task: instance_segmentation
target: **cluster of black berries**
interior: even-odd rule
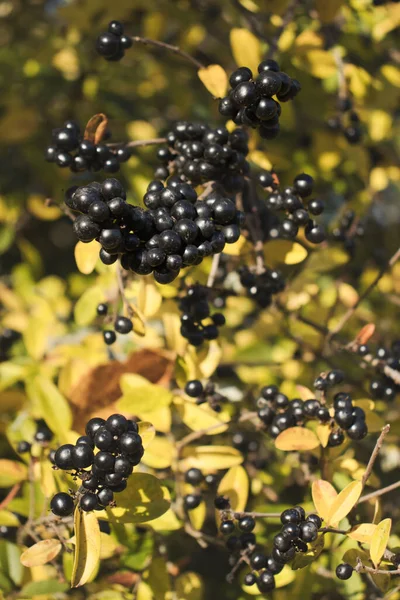
[[[181,324],[180,333],[192,346],[200,346],[203,342],[217,339],[219,334],[219,328],[225,324],[225,318],[223,314],[218,312],[211,314],[210,307],[208,300],[208,294],[209,290],[205,287],[200,285],[194,285],[187,288],[184,296],[179,298],[179,308],[181,312]]]
[[[383,346],[378,347],[374,352],[367,345],[363,344],[358,346],[357,351],[360,356],[369,358],[369,363],[376,369],[376,376],[371,379],[370,386],[370,392],[373,398],[378,399],[393,401],[400,390],[400,383],[400,340],[395,340],[391,345],[390,349]],[[390,370],[392,377],[384,372]]]
[[[354,145],[360,142],[362,138],[362,130],[359,116],[353,108],[353,103],[350,97],[338,98],[338,114],[328,119],[327,124],[332,131],[341,132],[349,143],[350,144]]]
[[[365,419],[365,413],[361,408],[353,406],[351,398],[349,394],[342,392],[337,393],[334,397],[333,404],[334,414],[332,419],[330,411],[326,405],[315,398],[306,400],[296,399],[289,400],[287,396],[279,391],[278,387],[274,385],[262,387],[259,403],[258,415],[261,421],[268,427],[267,432],[271,437],[276,438],[282,431],[295,426],[303,426],[309,419],[315,419],[322,423],[330,423],[332,430],[329,436],[328,446],[333,447],[343,444],[345,431],[351,440],[361,440],[366,436],[368,431]],[[314,383],[314,387],[325,394],[327,389],[343,382],[344,377],[342,372],[338,370],[332,370],[325,377],[319,376]]]
[[[89,140],[83,139],[79,125],[74,121],[70,120],[65,122],[63,128],[54,129],[52,132],[52,144],[47,147],[45,156],[47,161],[54,163],[63,168],[69,168],[73,172],[82,172],[87,170],[96,171],[104,170],[106,172],[114,173],[120,170],[120,163],[126,162],[130,157],[131,153],[128,147],[124,146],[113,148],[104,143],[100,143],[96,144]]]
[[[254,80],[251,69],[244,67],[240,67],[231,74],[229,81],[232,89],[228,95],[220,100],[219,111],[222,115],[233,120],[236,124],[249,126],[258,129],[260,136],[265,139],[271,139],[277,136],[280,128],[279,119],[281,112],[281,106],[279,102],[285,102],[294,98],[301,89],[300,83],[295,79],[290,78],[286,73],[280,71],[278,63],[272,59],[268,59],[261,62],[258,66],[258,75]]]
[[[252,273],[247,266],[239,267],[240,282],[247,291],[247,295],[257,303],[260,308],[266,308],[271,305],[273,296],[283,291],[285,287],[285,282],[283,276],[278,270],[272,269],[266,269],[263,273],[259,274]]]
[[[133,324],[131,319],[127,317],[121,315],[117,315],[114,322],[114,330],[109,329],[103,330],[103,337],[106,344],[109,345],[113,344],[116,340],[116,333],[125,335],[131,332],[133,328]],[[97,307],[97,315],[100,317],[106,317],[108,314],[108,305],[105,303],[100,303]]]
[[[359,220],[356,220],[356,213],[350,209],[343,214],[337,227],[332,232],[332,236],[333,240],[343,243],[344,248],[351,256],[354,254],[357,238],[361,238],[365,235],[365,230],[363,222]]]
[[[324,205],[322,201],[317,199],[312,199],[304,200],[312,194],[314,181],[310,175],[303,173],[296,176],[292,185],[283,189],[279,188],[273,173],[269,171],[262,171],[258,176],[258,181],[263,188],[268,190],[269,194],[266,200],[266,204],[267,208],[274,212],[282,212],[286,215],[284,219],[276,225],[273,226],[269,232],[270,237],[275,238],[282,237],[290,239],[294,239],[297,235],[300,227],[304,227],[304,233],[306,238],[309,242],[317,244],[322,242],[326,239],[326,235],[324,227],[315,221],[314,217],[320,215],[324,209]]]
[[[239,432],[235,432],[232,438],[232,446],[237,449],[244,454],[253,453],[258,452],[260,446],[258,440],[254,439],[254,433],[250,436],[246,435],[246,433],[241,431],[237,431]]]
[[[56,515],[62,517],[71,515],[77,502],[83,511],[101,510],[110,505],[114,505],[114,493],[123,491],[127,485],[127,479],[132,472],[134,466],[138,465],[144,453],[141,437],[138,433],[138,427],[136,423],[126,419],[123,415],[113,414],[106,420],[96,417],[89,420],[85,429],[86,435],[79,437],[75,445],[65,443],[56,450],[54,457],[54,464],[56,468],[72,472],[75,478],[79,478],[82,482],[81,486],[76,494],[70,495],[64,492],[58,493],[52,498],[50,505],[52,512]]]
[[[242,216],[231,200],[213,192],[203,201],[197,199],[197,193],[189,184],[181,181],[179,177],[171,177],[165,186],[161,181],[155,180],[150,183],[143,200],[147,208],[143,209],[126,203],[126,193],[121,183],[112,177],[101,184],[94,182],[67,193],[65,202],[72,210],[82,213],[74,222],[74,230],[79,240],[89,242],[95,239],[101,244],[100,257],[104,264],[113,264],[119,258],[123,268],[141,275],[147,275],[153,272],[156,281],[163,284],[170,283],[178,276],[181,268],[200,264],[205,257],[222,252],[226,243],[234,243],[239,239]]]
[[[191,397],[196,398],[196,404],[199,405],[206,403],[216,412],[221,412],[222,408],[221,405],[227,401],[226,397],[218,392],[214,383],[209,381],[204,387],[200,380],[189,380],[185,386],[185,393]]]
[[[39,419],[35,421],[36,426],[36,430],[33,439],[33,441],[46,446],[53,438],[53,433],[43,419]],[[28,453],[31,451],[32,443],[26,440],[23,440],[18,443],[17,448],[17,453],[22,454]]]
[[[4,328],[0,335],[0,362],[6,361],[8,359],[8,355],[13,345],[21,336],[19,332],[9,328]]]
[[[118,21],[111,21],[108,26],[108,31],[99,35],[96,42],[96,52],[109,61],[119,61],[125,56],[125,50],[129,49],[132,45],[132,40],[130,36],[124,35],[123,25]]]
[[[249,174],[249,165],[246,159],[248,152],[248,134],[242,128],[235,129],[230,133],[224,126],[213,129],[202,123],[181,121],[176,123],[166,137],[168,146],[159,148],[157,152],[157,158],[163,164],[155,172],[155,177],[165,179],[172,173],[176,173],[182,176],[195,185],[209,181],[219,181],[227,191],[235,191],[243,187],[243,176]]]
[[[210,474],[204,475],[200,469],[196,468],[191,468],[186,471],[184,478],[186,483],[187,483],[194,487],[194,491],[185,495],[183,499],[184,507],[187,511],[193,510],[199,506],[203,499],[202,493],[204,489],[208,489],[216,484],[218,478],[216,474]]]

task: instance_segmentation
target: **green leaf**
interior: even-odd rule
[[[178,576],[175,583],[175,588],[177,596],[177,600],[203,600],[204,596],[203,583],[199,575],[194,572],[188,571]]]
[[[77,506],[74,516],[74,528],[76,541],[73,567],[71,581],[71,587],[78,587],[83,585],[88,582],[95,571],[98,567],[100,558],[100,543],[101,541],[99,524],[97,518],[93,512],[83,512]]]
[[[127,488],[118,495],[118,505],[114,508],[109,508],[105,511],[98,514],[102,518],[108,518],[109,522],[124,523],[142,523],[153,520],[165,513],[170,508],[170,496],[167,488],[161,485],[159,481],[155,476],[145,473],[134,473],[129,477]]]
[[[32,403],[34,413],[38,418],[44,417],[49,427],[57,436],[61,440],[66,440],[68,432],[71,428],[72,424],[72,415],[71,410],[67,401],[52,381],[44,376],[38,376],[27,382],[27,393]]]
[[[92,322],[97,316],[97,305],[105,300],[104,293],[101,287],[96,286],[88,288],[82,295],[77,302],[74,309],[74,318],[77,325],[85,326]]]
[[[143,536],[142,532],[129,537],[129,550],[122,560],[122,565],[136,571],[140,571],[144,570],[151,560],[154,546],[154,537],[151,532],[146,532]]]
[[[53,595],[64,592],[68,591],[68,584],[59,582],[59,581],[50,579],[46,581],[33,581],[24,586],[21,591],[21,597],[31,597],[43,595]]]

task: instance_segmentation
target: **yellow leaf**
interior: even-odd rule
[[[298,393],[300,398],[304,401],[308,400],[309,399],[313,399],[315,394],[310,389],[305,386],[298,384],[296,386],[296,390]]]
[[[142,443],[144,448],[146,449],[147,447],[155,437],[155,427],[149,422],[145,421],[141,421],[137,424],[139,429],[138,431],[142,439]]]
[[[124,523],[142,523],[150,521],[159,517],[165,513],[170,507],[170,495],[166,487],[160,485],[160,481],[153,475],[146,473],[133,473],[128,479],[127,488],[122,492],[118,494],[117,506],[114,508],[107,508],[107,510],[99,512],[99,517],[107,519],[111,522]]]
[[[389,178],[386,169],[383,167],[376,167],[371,170],[369,180],[370,185],[373,191],[381,191],[387,188],[389,184]]]
[[[13,513],[7,510],[0,510],[0,525],[3,525],[13,527],[18,527],[20,526],[20,522],[16,515]]]
[[[139,310],[143,315],[146,318],[154,316],[160,308],[162,303],[162,296],[158,288],[152,283],[148,282],[143,278],[141,278],[138,288],[137,297],[137,306]]]
[[[72,425],[72,414],[68,402],[60,392],[55,384],[49,379],[43,376],[38,376],[28,382],[26,387],[28,396],[32,402],[34,414],[39,418],[45,416],[47,424],[53,432],[57,435],[59,439],[64,440]]]
[[[82,295],[77,302],[74,308],[74,316],[76,324],[81,326],[85,326],[92,322],[97,316],[97,305],[105,300],[104,292],[99,286],[94,286],[88,288]]]
[[[300,263],[306,258],[308,253],[306,248],[305,248],[298,243],[287,240],[274,240],[267,242],[264,246],[264,253],[265,259],[268,265],[274,266],[277,264],[286,264],[291,265]]]
[[[175,588],[177,596],[176,600],[203,600],[204,596],[203,589],[203,584],[201,579],[199,575],[194,572],[188,571],[183,573],[176,579],[175,584]]]
[[[248,156],[249,160],[253,162],[263,169],[270,170],[272,169],[273,165],[265,153],[259,150],[253,150]]]
[[[202,68],[198,70],[198,75],[203,84],[210,93],[216,98],[222,98],[225,94],[227,89],[228,83],[228,79],[227,75],[225,71],[220,65],[216,64],[212,64],[207,67]]]
[[[314,31],[310,29],[306,29],[300,33],[297,37],[295,42],[296,48],[301,50],[305,49],[314,48],[318,48],[322,47],[323,43],[323,39],[321,35]]]
[[[285,586],[292,582],[295,579],[296,575],[295,571],[294,571],[287,565],[285,565],[282,571],[275,576],[275,586],[276,588],[280,588]]]
[[[291,427],[280,433],[275,441],[275,447],[280,450],[287,451],[306,451],[314,449],[320,445],[320,441],[314,432],[304,427]]]
[[[140,375],[127,373],[123,375],[120,380],[120,386],[123,393],[117,404],[119,410],[135,415],[140,415],[150,413],[170,404],[173,398],[172,393],[164,387],[151,383],[146,379]]]
[[[381,71],[385,78],[393,85],[397,87],[400,87],[400,68],[394,65],[386,64],[381,67]]]
[[[241,464],[243,461],[243,455],[237,450],[227,446],[213,446],[209,446],[185,447],[183,451],[183,460],[180,461],[180,470],[186,470],[192,467],[196,467],[206,472],[214,472],[221,469],[228,469],[233,466]]]
[[[154,600],[154,597],[152,589],[148,584],[143,581],[139,581],[139,583],[136,589],[136,600]]]
[[[329,424],[319,424],[316,429],[316,435],[317,435],[322,447],[326,448],[328,444],[328,441],[331,431]]]
[[[74,528],[76,540],[74,559],[71,581],[71,587],[78,587],[84,585],[90,578],[97,567],[100,559],[100,551],[101,541],[99,524],[94,512],[84,512],[76,507],[74,517]]]
[[[312,485],[312,497],[315,508],[317,512],[324,521],[327,521],[332,505],[338,494],[332,485],[328,481],[322,480],[315,480]]]
[[[235,511],[241,512],[245,510],[247,502],[249,490],[249,482],[247,474],[245,470],[241,465],[236,465],[238,466],[231,467],[221,480],[218,487],[218,495],[225,495],[229,497],[232,509]]]
[[[20,561],[26,567],[33,567],[43,565],[54,559],[59,553],[62,547],[62,545],[60,541],[56,539],[45,539],[47,540],[42,540],[30,547],[21,554]]]
[[[374,533],[377,525],[370,523],[363,523],[354,527],[353,527],[351,531],[347,534],[349,538],[353,539],[361,543],[371,544],[371,537]]]
[[[391,115],[387,112],[383,110],[376,109],[371,112],[367,121],[370,136],[372,140],[376,142],[380,142],[390,135],[392,131],[392,119]]]
[[[233,56],[238,67],[239,66],[246,66],[252,70],[254,76],[257,74],[257,69],[258,65],[261,61],[261,45],[259,39],[251,32],[247,29],[243,28],[232,28],[230,34],[230,42]]]
[[[209,379],[214,372],[218,366],[221,360],[222,356],[222,348],[216,340],[212,340],[209,344],[207,353],[205,357],[200,359],[198,366],[201,376],[207,379]]]
[[[27,468],[25,464],[18,462],[13,461],[6,459],[0,459],[0,487],[9,487],[15,484],[27,479]]]
[[[389,539],[392,522],[393,521],[389,518],[383,520],[378,524],[376,526],[375,530],[372,535],[370,543],[370,556],[372,561],[377,568],[387,547],[388,541]]]
[[[213,428],[204,435],[214,435],[225,431],[227,428],[226,422],[230,421],[230,417],[227,412],[223,413],[216,413],[208,404],[198,405],[192,402],[183,400],[182,398],[177,398],[174,402],[177,411],[182,421],[191,429],[196,432],[197,430]]]
[[[321,79],[326,79],[337,74],[337,66],[335,60],[331,52],[319,49],[312,49],[306,55],[310,72],[314,76]]]
[[[235,243],[231,244],[227,244],[224,249],[223,253],[232,256],[240,256],[242,253],[246,245],[246,239],[242,234],[237,241]]]
[[[174,531],[178,530],[182,527],[182,523],[177,517],[175,513],[172,509],[168,509],[164,514],[157,518],[149,522],[149,526],[155,531]]]
[[[203,526],[206,517],[207,511],[206,504],[203,500],[199,506],[194,509],[189,511],[188,514],[190,522],[193,528],[200,531]]]
[[[328,525],[339,523],[350,512],[357,502],[362,492],[362,483],[359,481],[353,481],[342,490],[337,496],[333,502],[330,509],[327,521]]]
[[[156,469],[164,469],[170,467],[175,455],[175,447],[169,439],[165,437],[158,436],[153,439],[150,447],[146,451],[142,459],[143,464]]]
[[[99,251],[100,247],[97,241],[95,240],[89,243],[85,243],[78,241],[75,247],[74,252],[75,260],[79,271],[82,273],[87,275],[93,272],[96,264],[99,257]]]
[[[52,221],[57,219],[62,216],[62,212],[58,206],[52,205],[47,206],[45,202],[45,198],[46,197],[34,194],[29,196],[27,204],[28,209],[33,215],[39,219],[46,221]]]

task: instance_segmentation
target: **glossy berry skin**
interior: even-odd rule
[[[202,499],[200,494],[189,494],[184,497],[184,505],[186,510],[192,510],[196,508],[200,505]]]
[[[228,498],[224,496],[217,496],[214,500],[214,505],[216,509],[220,510],[224,510],[229,508],[230,507],[230,503]]]
[[[112,345],[116,340],[116,335],[114,331],[110,330],[105,330],[103,333],[103,338],[106,345]]]
[[[340,427],[345,430],[349,429],[350,427],[353,423],[355,419],[353,415],[352,410],[345,409],[341,409],[337,411],[335,411],[334,417],[336,422],[339,426]]]
[[[294,523],[296,524],[300,522],[301,518],[299,514],[296,509],[286,509],[286,510],[282,512],[280,519],[282,524],[290,523]]]
[[[233,92],[232,97],[235,103],[239,106],[248,106],[255,100],[256,96],[256,86],[254,82],[250,81],[246,81],[241,83],[236,86]]]
[[[247,573],[244,578],[244,584],[247,586],[253,586],[256,582],[257,579],[254,573]]]
[[[122,23],[118,21],[114,20],[109,23],[108,27],[108,31],[119,37],[122,36],[124,31]]]
[[[230,535],[234,532],[235,528],[235,525],[233,521],[229,520],[225,521],[223,521],[220,526],[220,532],[224,535]]]
[[[284,566],[285,565],[277,561],[272,557],[268,557],[266,566],[269,571],[274,575],[279,573],[283,570]]]
[[[275,536],[274,541],[274,546],[278,548],[280,551],[285,552],[291,547],[291,538],[287,535],[280,533]]]
[[[114,495],[111,489],[104,487],[98,492],[97,497],[99,503],[103,506],[107,506],[112,502],[113,502]]]
[[[99,428],[104,426],[105,424],[105,420],[99,417],[94,417],[87,422],[85,429],[86,435],[93,439],[96,433]]]
[[[344,373],[340,370],[333,370],[328,373],[327,378],[326,378],[329,385],[337,385],[343,382],[344,380]]]
[[[50,503],[50,507],[52,512],[57,516],[62,517],[68,516],[72,514],[74,510],[74,502],[72,498],[67,493],[61,492],[54,495]]]
[[[95,455],[94,460],[94,464],[96,468],[105,473],[109,473],[113,472],[114,467],[115,463],[115,459],[113,455],[109,452],[105,451],[100,451]]]
[[[102,34],[97,38],[96,45],[96,49],[99,54],[104,57],[109,58],[116,56],[119,49],[119,40],[117,36],[113,33],[108,32]]]
[[[106,427],[101,427],[95,434],[94,438],[94,442],[97,448],[105,451],[109,450],[113,442],[113,436],[110,431],[107,430]]]
[[[232,88],[234,88],[239,84],[243,82],[250,81],[252,77],[252,73],[250,69],[247,67],[240,67],[233,72],[232,73],[229,78],[229,82]]]
[[[195,398],[199,396],[203,393],[204,389],[202,384],[201,381],[197,380],[190,380],[185,386],[185,393],[191,397]]]
[[[197,485],[201,483],[204,478],[203,474],[200,469],[196,468],[190,468],[185,474],[185,481],[190,484],[193,485]]]
[[[311,522],[300,523],[300,536],[303,541],[307,543],[314,542],[318,535],[318,530],[315,524]]]
[[[281,532],[283,535],[287,536],[291,539],[293,539],[300,536],[300,528],[298,524],[290,522],[291,523],[287,523],[282,527]]]
[[[307,521],[310,522],[314,523],[316,525],[317,529],[320,529],[322,525],[322,520],[318,515],[314,514],[311,514],[307,516]]]
[[[96,311],[98,315],[99,316],[103,316],[107,315],[108,311],[108,305],[104,303],[100,303],[97,307]]]
[[[294,183],[294,187],[296,192],[302,197],[307,197],[312,193],[314,180],[310,175],[304,173],[295,177]]]
[[[261,552],[256,552],[251,555],[250,560],[251,567],[257,571],[265,567],[267,563],[267,557]]]
[[[275,580],[273,574],[268,570],[264,570],[260,575],[257,581],[257,585],[260,592],[265,593],[271,591],[275,588]]]
[[[80,502],[79,503],[80,507],[83,511],[88,512],[95,510],[98,506],[98,500],[96,495],[91,493],[86,493],[80,498]]]
[[[347,430],[347,434],[350,439],[358,441],[361,440],[367,435],[368,431],[367,425],[366,425],[365,421],[361,420],[356,420]]]
[[[270,386],[266,386],[261,389],[261,395],[264,399],[269,400],[274,400],[274,399],[276,395],[279,391],[278,387],[275,385],[268,385]]]
[[[112,435],[118,436],[125,432],[128,428],[128,421],[123,415],[119,414],[113,414],[107,418],[105,425],[106,429],[110,431]]]
[[[338,430],[333,432],[329,435],[328,442],[328,446],[330,447],[334,447],[338,446],[342,444],[344,440],[344,435],[342,431]]]
[[[239,529],[244,532],[248,533],[253,531],[255,527],[256,524],[254,518],[249,516],[246,516],[239,519],[238,524]]]
[[[59,468],[65,470],[72,469],[74,466],[73,458],[72,457],[72,453],[75,448],[72,444],[66,444],[59,447],[56,452],[54,458],[55,465]]]
[[[29,452],[31,448],[31,444],[28,442],[26,441],[22,441],[18,443],[17,450],[18,453],[23,454]]]
[[[346,563],[341,563],[336,569],[336,576],[341,580],[345,580],[349,579],[352,575],[354,569],[353,568],[350,564]]]
[[[323,226],[312,221],[311,221],[306,225],[305,232],[305,236],[308,241],[315,244],[318,244],[322,242],[326,239],[326,234],[325,230]]]
[[[138,433],[132,432],[127,432],[122,434],[119,441],[119,445],[121,452],[129,454],[133,454],[142,448],[142,439]]]
[[[86,468],[92,465],[94,459],[94,455],[93,450],[89,445],[85,444],[81,444],[74,447],[71,453],[72,457],[73,464],[76,469],[81,469]]]
[[[114,473],[116,473],[120,474],[124,477],[128,477],[132,472],[133,468],[130,462],[127,458],[120,456],[115,459],[114,468]]]
[[[265,407],[260,408],[257,413],[261,421],[266,425],[270,425],[274,419],[275,413],[272,408],[268,406],[263,406]]]

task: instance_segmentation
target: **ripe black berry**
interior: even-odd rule
[[[353,568],[350,564],[346,563],[341,563],[336,569],[336,575],[339,579],[343,580],[347,580],[351,577],[353,572]]]
[[[220,526],[220,532],[224,535],[228,535],[232,534],[235,529],[235,525],[233,521],[229,520],[225,520],[227,521],[223,521]]]
[[[74,507],[74,503],[72,498],[67,493],[61,492],[54,495],[50,503],[50,507],[52,512],[57,516],[62,517],[68,516],[73,513]]]
[[[224,510],[229,508],[230,506],[230,502],[228,498],[224,496],[217,496],[214,500],[214,505],[216,509],[220,510]]]
[[[197,485],[201,483],[204,478],[203,474],[200,469],[196,468],[190,468],[185,474],[185,481],[193,485]]]
[[[89,492],[81,496],[79,504],[81,509],[86,512],[89,512],[95,510],[98,506],[98,500],[96,495]]]
[[[249,516],[246,516],[239,519],[238,524],[240,530],[247,533],[252,532],[255,527],[255,521],[253,517]]]
[[[71,452],[72,460],[73,464],[76,469],[81,469],[89,467],[93,462],[94,458],[94,454],[92,448],[87,444],[81,444],[76,446],[75,446]]]
[[[184,497],[184,505],[186,510],[192,510],[196,508],[200,505],[202,499],[200,494],[189,494]]]

